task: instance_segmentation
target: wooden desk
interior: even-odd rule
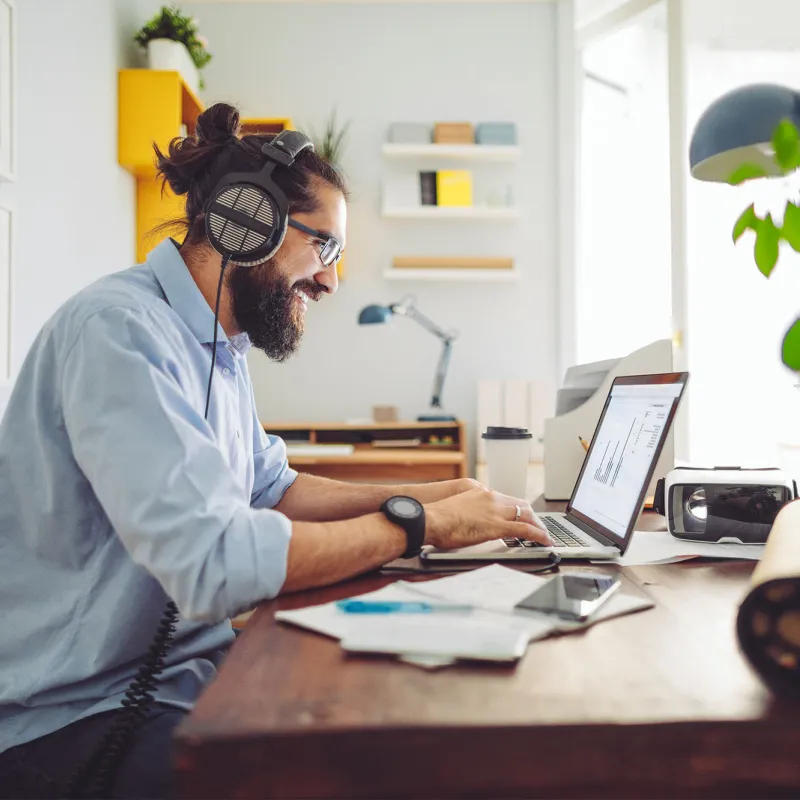
[[[289,465],[297,470],[333,479],[356,482],[391,483],[411,483],[453,479],[467,476],[466,442],[463,422],[398,422],[354,424],[330,422],[292,422],[286,423],[264,422],[265,432],[281,436],[289,446],[293,441],[315,445],[346,444],[353,446],[354,452],[350,455],[289,455]],[[388,440],[399,440],[420,439],[420,445],[413,447],[383,447],[375,445]],[[450,440],[448,444],[431,444],[446,439]]]
[[[772,700],[739,653],[733,629],[736,610],[753,567],[747,562],[692,562],[681,565],[628,568],[623,571],[629,591],[645,590],[658,604],[654,609],[605,622],[583,632],[532,644],[517,668],[468,665],[430,672],[386,658],[347,658],[334,640],[274,622],[274,610],[323,602],[374,589],[394,579],[373,575],[334,587],[281,598],[259,609],[233,648],[226,664],[177,734],[177,765],[182,796],[191,798],[670,797],[741,797],[796,796],[800,793],[800,706]],[[646,515],[639,527],[659,528],[662,518]]]

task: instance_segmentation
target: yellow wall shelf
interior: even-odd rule
[[[184,199],[176,196],[156,178],[153,142],[164,152],[173,138],[183,135],[192,135],[199,115],[204,111],[203,103],[182,80],[179,72],[142,69],[125,69],[118,72],[118,163],[136,177],[137,212],[136,227],[136,261],[143,262],[148,252],[165,236],[163,232],[153,232],[154,228],[165,222],[183,218]],[[242,134],[275,133],[292,126],[290,118],[256,118],[242,120]]]

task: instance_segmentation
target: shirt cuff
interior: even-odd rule
[[[270,509],[275,507],[281,500],[288,489],[294,482],[298,476],[298,472],[291,468],[286,464],[279,477],[275,480],[265,489],[252,499],[251,508]]]
[[[259,602],[277,596],[286,579],[289,546],[292,533],[292,523],[286,516],[274,511],[247,509],[237,514],[223,537],[224,559],[227,569],[225,598],[226,614],[231,617],[250,609]]]

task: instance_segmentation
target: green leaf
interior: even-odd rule
[[[783,340],[782,347],[782,360],[785,365],[793,370],[800,371],[800,319],[797,319],[792,325],[786,333]]]
[[[795,251],[800,252],[800,207],[791,202],[787,202],[784,214],[784,221],[781,236]]]
[[[778,260],[781,231],[774,224],[770,213],[760,223],[756,232],[756,239],[754,252],[756,264],[763,275],[768,278]]]
[[[752,230],[757,233],[762,220],[755,213],[753,203],[741,215],[735,224],[733,231],[733,240],[735,244],[739,239],[747,230]]]
[[[739,185],[748,180],[759,178],[766,177],[768,173],[763,167],[752,163],[745,163],[736,168],[728,179],[728,183],[732,185]]]
[[[800,134],[794,124],[787,119],[783,119],[778,125],[773,133],[772,142],[775,153],[775,160],[786,173],[800,167]]]

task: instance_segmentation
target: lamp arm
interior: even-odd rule
[[[438,326],[434,322],[417,310],[413,304],[404,305],[399,304],[391,307],[394,312],[403,314],[411,318],[428,331],[442,340],[447,342],[455,339],[455,335],[446,331]]]
[[[436,372],[431,402],[431,406],[435,408],[441,408],[441,397],[448,367],[452,348],[452,338],[449,337],[444,339],[441,353]]]

